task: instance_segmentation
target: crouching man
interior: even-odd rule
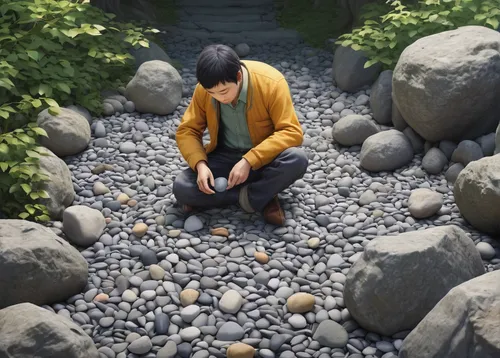
[[[196,208],[218,207],[236,204],[249,213],[260,212],[268,223],[280,226],[284,225],[285,215],[276,196],[305,174],[308,164],[308,159],[304,151],[298,148],[303,142],[303,132],[295,111],[287,81],[279,71],[271,66],[257,61],[240,61],[239,57],[230,47],[223,45],[210,45],[203,49],[197,61],[196,75],[198,82],[191,101],[177,130],[176,139],[180,152],[190,167],[176,177],[173,186],[173,194],[186,213]],[[215,191],[215,178],[227,178],[227,183],[221,191]],[[202,135],[207,127],[211,141],[203,146]]]

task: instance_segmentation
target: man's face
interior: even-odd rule
[[[218,101],[224,104],[228,104],[235,100],[239,94],[239,88],[241,81],[242,75],[240,70],[237,75],[237,79],[238,83],[220,83],[214,87],[207,89],[207,92]]]

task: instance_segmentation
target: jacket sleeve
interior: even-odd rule
[[[207,156],[203,144],[203,134],[207,126],[206,115],[199,83],[195,88],[195,89],[192,99],[187,109],[182,118],[181,124],[178,127],[176,134],[176,140],[179,150],[191,169],[195,170],[197,163],[202,160],[207,161]]]
[[[303,141],[303,131],[295,111],[287,81],[285,78],[279,80],[270,96],[269,111],[271,119],[274,125],[275,132],[255,147],[250,150],[243,156],[250,164],[252,169],[256,170],[271,162],[282,152],[286,149],[292,147],[300,146]]]

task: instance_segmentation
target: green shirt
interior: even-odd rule
[[[234,149],[247,150],[253,147],[250,137],[247,123],[246,114],[247,91],[248,87],[248,74],[246,69],[242,66],[243,78],[243,82],[240,94],[237,102],[234,107],[231,103],[227,104],[220,103],[221,113],[221,122],[222,140],[224,145]]]

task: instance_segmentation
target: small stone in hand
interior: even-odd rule
[[[220,192],[221,192],[225,191],[228,185],[228,181],[226,178],[222,177],[219,177],[214,180],[214,184],[215,191]]]

